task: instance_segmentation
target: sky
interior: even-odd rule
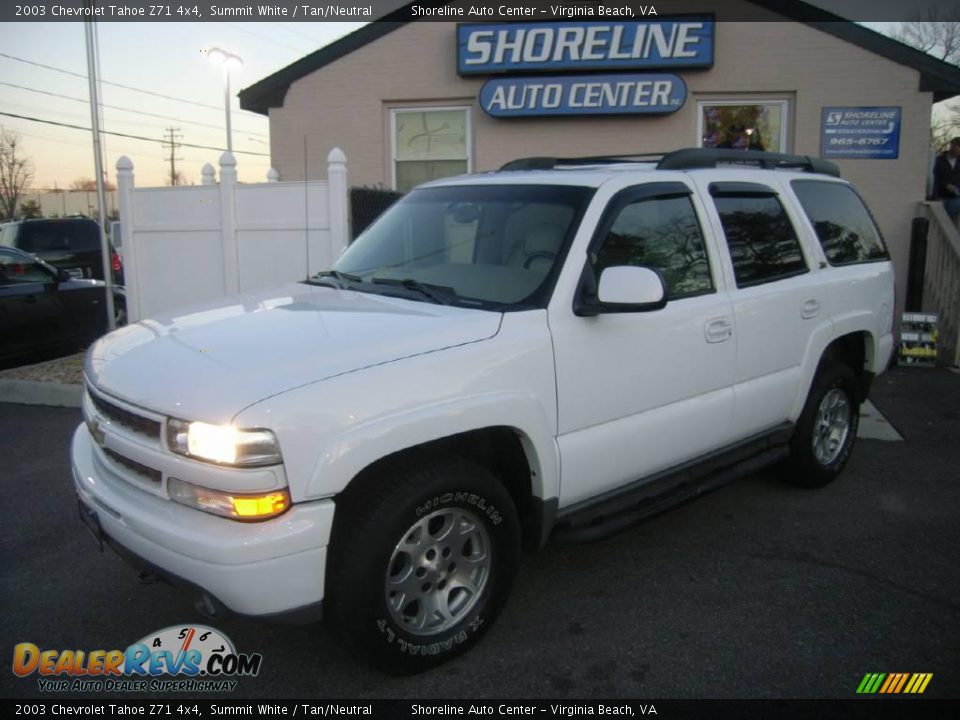
[[[240,110],[235,93],[361,26],[364,23],[241,23],[219,22],[189,23],[97,23],[101,80],[168,96],[163,98],[103,83],[101,97],[103,108],[103,130],[155,139],[147,141],[105,136],[106,167],[110,180],[115,182],[115,163],[122,154],[133,160],[137,186],[166,185],[169,172],[168,151],[159,143],[168,128],[179,128],[179,141],[214,149],[180,147],[176,165],[187,183],[200,183],[200,170],[207,161],[215,165],[226,143],[223,71],[202,52],[209,47],[220,47],[243,58],[243,66],[231,72],[233,141],[240,181],[263,182],[269,168],[268,120],[265,116]],[[87,75],[83,22],[0,23],[0,111],[88,128],[77,130],[0,115],[0,126],[18,131],[35,170],[32,186],[68,188],[75,180],[95,177],[87,79],[59,71]],[[57,70],[34,66],[23,61],[45,65]]]
[[[208,47],[220,47],[243,58],[244,65],[231,73],[231,99],[234,148],[241,182],[262,182],[269,168],[268,118],[240,109],[235,93],[359,27],[364,23],[250,23],[213,22],[191,23],[97,23],[102,87],[103,131],[148,137],[148,141],[105,135],[106,170],[111,181],[116,182],[115,161],[124,154],[133,161],[137,186],[168,185],[169,172],[168,151],[161,143],[169,128],[177,128],[177,141],[206,148],[179,147],[175,166],[186,182],[199,184],[204,163],[216,165],[225,143],[222,69],[203,54]],[[74,181],[95,177],[90,122],[86,68],[83,22],[0,23],[0,112],[85,127],[85,131],[0,115],[0,126],[18,131],[34,167],[33,188],[69,188]],[[892,23],[863,23],[883,33]]]

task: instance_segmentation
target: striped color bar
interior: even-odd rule
[[[932,673],[866,673],[856,691],[859,694],[923,694],[932,678]]]

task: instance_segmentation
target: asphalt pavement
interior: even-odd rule
[[[190,623],[207,623],[227,634],[240,651],[263,654],[261,674],[240,680],[234,698],[648,698],[852,698],[865,672],[933,672],[925,694],[932,698],[960,698],[960,375],[942,369],[895,368],[877,381],[872,399],[905,442],[859,441],[845,474],[822,490],[799,490],[783,484],[772,470],[749,477],[608,540],[586,545],[552,545],[525,560],[513,595],[498,623],[475,650],[434,671],[406,679],[384,676],[352,658],[323,626],[291,627],[234,619],[207,621],[195,611],[186,594],[164,585],[141,585],[132,571],[110,551],[101,555],[77,515],[68,462],[69,437],[81,417],[76,409],[0,404],[0,477],[8,515],[0,525],[0,652],[8,657],[0,677],[0,697],[52,697],[39,691],[36,677],[15,678],[9,665],[15,643],[31,642],[44,649],[121,649],[162,627]]]

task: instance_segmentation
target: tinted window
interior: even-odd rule
[[[649,267],[660,271],[666,283],[668,300],[710,292],[713,286],[702,233],[689,197],[674,198],[652,198],[636,201],[624,207],[617,216],[599,251],[594,265],[597,279],[605,267],[626,265]]]
[[[30,252],[56,251],[83,252],[97,251],[99,247],[99,234],[95,223],[86,221],[68,222],[46,222],[34,223],[30,222],[22,224],[17,244],[20,249]]]
[[[45,283],[52,282],[53,278],[48,270],[37,262],[21,254],[0,251],[0,285],[11,285],[23,283]]]
[[[738,287],[745,287],[772,281],[806,272],[807,268],[796,234],[779,200],[772,196],[718,196],[714,201],[723,226],[733,265]]]
[[[889,255],[878,230],[862,200],[851,187],[839,183],[816,181],[793,181],[792,187],[814,228],[828,261],[833,265],[839,265],[887,259]]]

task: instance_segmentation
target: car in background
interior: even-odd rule
[[[75,278],[104,280],[99,228],[96,222],[87,217],[45,218],[14,221],[0,225],[0,245],[19,249],[34,255],[55,268],[64,270]],[[114,246],[109,244],[113,284],[124,285],[124,277],[122,259]]]
[[[85,346],[107,332],[107,321],[105,309],[106,287],[103,281],[71,277],[65,270],[58,270],[28,253],[0,245],[0,365],[9,366],[19,361],[55,351],[71,351]],[[125,321],[126,314],[124,289],[116,285],[113,290],[116,317],[121,323]]]

